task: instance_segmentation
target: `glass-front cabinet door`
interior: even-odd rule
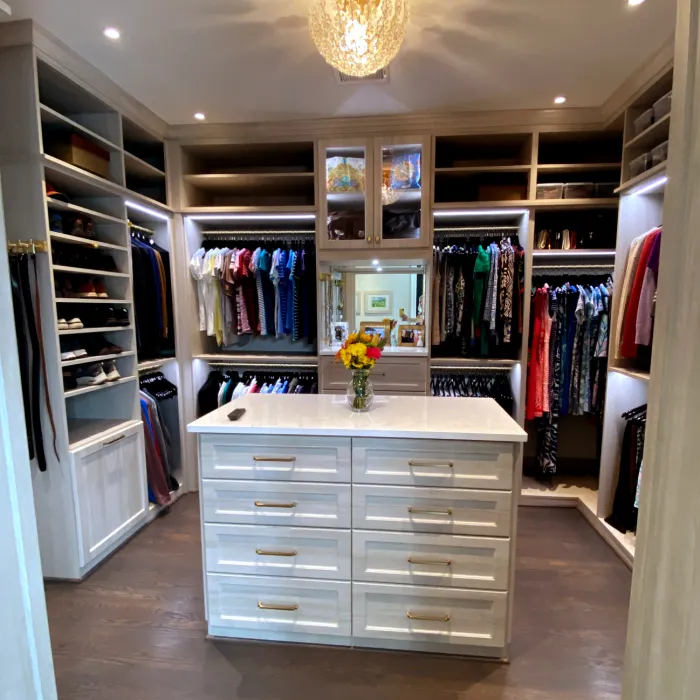
[[[430,194],[430,157],[428,137],[392,137],[375,139],[375,172],[374,195],[375,207],[374,244],[383,248],[431,247]]]
[[[371,139],[343,139],[335,141],[319,141],[319,179],[321,183],[318,239],[320,249],[335,249],[372,248],[375,242],[374,222],[375,218],[372,207],[373,175],[373,152]]]

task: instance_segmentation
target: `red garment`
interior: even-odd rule
[[[543,294],[544,290],[537,289],[533,302],[534,323],[530,346],[526,414],[527,420],[532,420],[542,415],[542,408],[540,400],[539,413],[537,404],[538,386],[541,386],[543,367],[541,363],[542,355],[542,346],[544,338],[543,317],[542,309],[546,298]]]
[[[620,357],[625,358],[633,358],[637,357],[636,332],[636,323],[644,278],[650,256],[656,239],[662,232],[658,230],[647,236],[643,243],[627,307],[624,311],[624,316],[620,349]]]

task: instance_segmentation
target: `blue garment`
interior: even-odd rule
[[[279,392],[281,394],[286,394],[288,390],[289,382],[290,381],[286,380],[285,381],[281,388]]]
[[[285,335],[285,331],[287,312],[287,298],[288,276],[286,270],[289,257],[288,252],[284,249],[280,249],[280,253],[278,257],[278,261],[277,270],[279,278],[278,286],[279,294],[278,316],[277,327],[278,335]]]
[[[148,245],[136,239],[132,239],[131,243],[146,252],[153,271],[155,283],[156,298],[155,303],[155,308],[158,320],[158,327],[162,338],[165,329],[162,308],[162,291],[160,281],[161,280],[160,271],[155,251]]]
[[[290,250],[285,271],[286,277],[288,281],[287,286],[287,298],[285,320],[285,333],[290,336],[293,333],[294,325],[294,293],[296,282],[294,278],[293,272],[296,256],[295,251]]]

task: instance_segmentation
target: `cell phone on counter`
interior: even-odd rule
[[[238,408],[229,413],[228,416],[229,420],[233,422],[234,421],[238,421],[246,412],[246,408]]]

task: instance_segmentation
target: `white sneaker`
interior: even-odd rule
[[[81,368],[76,375],[76,379],[78,386],[94,386],[102,384],[107,381],[107,376],[105,373],[101,364],[97,363],[86,368]]]
[[[76,317],[67,321],[67,330],[77,330],[85,328],[82,322],[82,320]]]
[[[68,324],[65,319],[59,317],[58,322],[58,330],[69,330],[69,328]]]
[[[103,363],[102,367],[104,372],[106,376],[106,380],[110,382],[118,381],[121,377],[121,376],[117,369],[114,361],[108,361]]]

